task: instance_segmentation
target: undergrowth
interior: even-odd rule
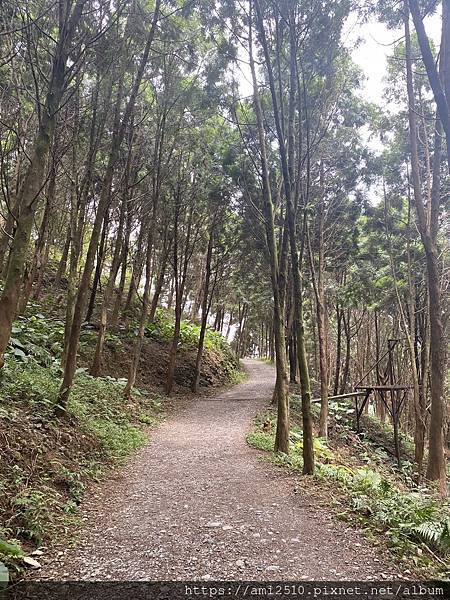
[[[156,312],[153,322],[148,323],[145,330],[146,336],[155,340],[168,342],[172,340],[174,333],[174,319],[166,309],[159,308]],[[200,335],[200,325],[188,320],[182,320],[180,327],[180,345],[190,347],[196,347],[198,343]],[[205,334],[204,348],[211,350],[218,350],[225,353],[231,353],[230,347],[227,341],[219,332],[207,326]]]
[[[76,512],[88,482],[99,478],[106,467],[120,462],[145,443],[147,436],[143,427],[158,422],[163,416],[161,398],[136,390],[130,403],[123,399],[125,381],[108,378],[93,378],[82,369],[77,373],[65,419],[55,419],[54,413],[59,387],[59,369],[56,365],[44,367],[31,358],[25,362],[8,361],[3,370],[0,391],[0,436],[5,444],[0,467],[0,501],[1,517],[0,540],[0,559],[14,569],[20,569],[25,554],[55,538],[77,521]]]
[[[323,439],[315,438],[314,443],[316,465],[315,480],[329,486],[338,485],[341,492],[349,501],[348,508],[337,514],[341,519],[350,520],[357,516],[365,528],[372,532],[383,536],[388,547],[397,558],[413,564],[418,568],[423,568],[426,574],[448,577],[450,574],[447,567],[450,554],[450,506],[436,498],[427,488],[415,486],[411,480],[407,479],[408,486],[401,485],[394,479],[376,469],[365,466],[350,466],[341,461],[341,457]],[[303,469],[301,431],[295,424],[291,435],[290,454],[273,453],[276,422],[273,413],[269,411],[259,416],[255,422],[255,428],[247,437],[247,443],[258,449],[270,453],[270,460],[276,464],[298,471]]]

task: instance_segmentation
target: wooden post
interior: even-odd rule
[[[392,389],[390,393],[391,397],[392,417],[394,433],[394,439],[396,455],[397,459],[398,467],[401,468],[401,461],[400,448],[398,427],[399,413],[399,405],[397,397],[397,392]]]

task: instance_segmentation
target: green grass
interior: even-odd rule
[[[275,361],[269,358],[260,358],[259,360],[264,363],[270,365],[275,365]]]

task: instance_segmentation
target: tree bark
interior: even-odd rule
[[[436,235],[436,227],[428,227],[426,214],[423,203],[421,183],[417,136],[417,129],[413,81],[408,3],[404,0],[407,89],[409,108],[408,112],[410,133],[412,182],[413,182],[413,196],[417,217],[419,231],[425,251],[427,268],[427,278],[430,310],[431,350],[431,411],[428,466],[426,475],[428,479],[439,481],[441,493],[446,495],[446,469],[443,442],[443,417],[444,365],[445,345],[442,313],[438,254]],[[435,156],[435,171],[433,179],[433,197],[432,201],[438,208],[440,197],[440,184],[437,166],[438,156]],[[410,2],[411,8],[415,5],[417,19],[417,2]],[[443,27],[443,37],[446,38],[446,33]]]
[[[450,118],[449,107],[450,99],[445,93],[431,49],[420,12],[419,4],[417,0],[409,0],[409,8],[412,15],[423,60],[427,73],[430,85],[432,89],[437,108],[438,114],[444,130],[446,139],[448,168],[450,171]],[[449,4],[449,0],[443,0],[443,31],[441,49],[441,58],[450,65],[450,48],[449,15],[450,9]],[[450,86],[450,81],[445,82]]]
[[[52,67],[46,99],[41,115],[39,126],[30,155],[30,162],[17,198],[18,213],[16,230],[11,248],[6,278],[2,294],[0,298],[0,369],[4,363],[4,355],[10,338],[13,321],[16,315],[22,281],[34,219],[43,185],[43,181],[46,164],[55,129],[56,118],[64,92],[66,83],[66,74],[68,54],[81,18],[83,7],[87,0],[78,0],[71,14],[69,14],[70,3],[59,0],[60,21],[59,36],[54,53]]]
[[[270,183],[263,115],[253,54],[251,21],[250,19],[249,36],[250,63],[253,86],[253,94],[257,123],[261,160],[265,233],[270,263],[272,291],[274,300],[273,305],[273,321],[277,378],[277,423],[275,445],[275,450],[287,454],[289,453],[289,406],[286,349],[284,337],[284,318],[280,290],[279,264],[274,221],[274,211]]]
[[[94,275],[88,307],[85,318],[86,323],[91,322],[95,306],[95,303],[97,292],[100,282],[102,272],[106,248],[106,241],[109,225],[109,216],[107,211],[104,218],[100,241],[97,252],[97,257]]]
[[[293,7],[290,8],[289,21],[290,73],[289,112],[289,129],[288,134],[289,160],[282,126],[269,50],[265,32],[262,11],[258,0],[254,0],[257,18],[256,20],[268,75],[269,84],[275,121],[287,209],[287,217],[294,289],[295,325],[301,388],[303,428],[303,474],[312,474],[314,470],[313,432],[310,403],[311,399],[310,383],[304,336],[302,296],[302,287],[298,251],[296,241],[296,218],[292,198],[294,183],[292,178],[294,151],[294,113],[296,93],[297,72],[295,24],[294,20]]]
[[[216,223],[214,221],[211,225],[209,235],[207,251],[205,263],[205,275],[204,280],[201,285],[202,291],[201,316],[201,325],[194,372],[192,387],[192,392],[197,393],[199,384],[201,371],[201,367],[207,323],[211,303],[210,296],[210,289],[212,265],[213,248]],[[213,221],[216,219],[216,215],[213,216]]]
[[[135,105],[136,100],[152,46],[158,20],[161,0],[156,0],[152,23],[138,69],[127,104],[120,122],[113,133],[106,171],[103,179],[101,192],[86,258],[75,305],[66,358],[63,379],[59,393],[57,413],[64,412],[69,396],[75,374],[79,340],[90,280],[93,268],[95,255],[100,235],[101,226],[108,207],[114,171],[119,157],[120,148]]]

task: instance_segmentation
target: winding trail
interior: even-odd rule
[[[215,397],[198,399],[170,418],[152,434],[152,439],[126,466],[98,488],[83,505],[82,514],[86,522],[80,543],[47,563],[39,573],[39,579],[80,580],[147,580],[226,579],[249,580],[378,579],[396,574],[358,532],[332,517],[326,508],[318,506],[314,495],[302,488],[294,494],[299,478],[262,460],[259,452],[246,446],[245,438],[253,417],[270,399],[274,381],[274,368],[259,361],[245,360],[249,380]]]

